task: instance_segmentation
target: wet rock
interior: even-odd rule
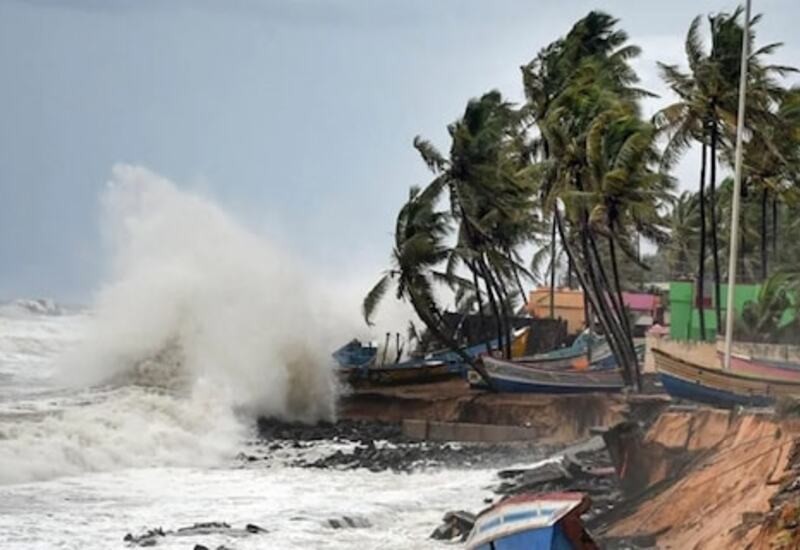
[[[202,522],[193,524],[192,526],[179,528],[173,534],[177,536],[184,536],[203,535],[224,533],[232,530],[229,524],[222,522]]]
[[[462,542],[466,540],[475,522],[475,515],[469,512],[463,511],[451,511],[446,513],[443,518],[442,524],[435,529],[430,538],[437,540],[442,540],[451,541],[457,539]]]
[[[160,538],[171,536],[178,537],[183,537],[203,535],[220,534],[229,536],[240,537],[258,534],[267,533],[267,530],[255,524],[248,524],[243,528],[235,528],[228,524],[223,522],[200,522],[190,526],[166,531],[160,528],[150,530],[138,536],[130,533],[126,534],[123,539],[130,546],[150,547],[156,545]],[[220,546],[216,550],[225,550],[225,546]],[[201,548],[207,548],[198,544],[194,549]]]
[[[371,523],[366,518],[358,516],[343,516],[339,518],[331,518],[327,520],[327,525],[334,529],[353,528],[367,528],[371,527]]]
[[[166,536],[162,528],[155,528],[157,529],[152,529],[140,535],[135,536],[130,533],[126,534],[123,539],[130,546],[149,547],[154,546],[158,543],[158,538]]]

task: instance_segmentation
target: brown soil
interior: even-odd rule
[[[779,481],[786,467],[797,430],[797,425],[777,421],[768,415],[750,413],[737,417],[734,412],[700,409],[696,410],[665,412],[648,431],[647,439],[668,449],[685,451],[691,459],[677,474],[664,464],[653,464],[654,473],[670,473],[671,479],[654,475],[655,486],[627,516],[613,524],[606,534],[612,537],[635,537],[655,534],[658,548],[689,549],[745,548],[756,539],[761,516],[770,511],[770,498],[776,493]]]

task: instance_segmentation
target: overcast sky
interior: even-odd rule
[[[539,0],[356,0],[324,1],[213,0],[1,0],[0,13],[0,298],[47,296],[84,302],[98,283],[104,262],[98,227],[98,197],[115,162],[140,163],[190,188],[199,186],[249,227],[292,248],[324,276],[372,279],[387,261],[393,218],[410,185],[426,183],[429,176],[410,143],[420,133],[447,149],[446,126],[461,113],[467,100],[495,88],[516,101],[521,98],[519,67],[591,9],[600,8],[616,16],[645,54],[635,63],[647,88],[662,94],[655,61],[682,62],[682,40],[693,16],[731,8],[736,4],[720,0],[625,1]],[[800,5],[796,0],[755,0],[754,10],[765,14],[758,30],[758,42],[785,41],[776,61],[800,65],[800,39],[795,37]],[[693,158],[677,169],[683,187],[696,186]],[[651,113],[665,98],[646,105]]]

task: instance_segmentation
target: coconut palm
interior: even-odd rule
[[[665,254],[671,276],[679,278],[686,278],[691,277],[694,263],[693,259],[699,246],[699,239],[700,227],[699,220],[701,212],[697,195],[689,191],[685,191],[674,200],[672,209],[669,215],[670,238],[661,251]]]
[[[392,254],[392,265],[382,276],[365,297],[362,308],[365,321],[370,324],[376,308],[394,283],[396,298],[410,302],[416,314],[433,336],[443,344],[459,354],[464,362],[477,370],[491,388],[491,383],[481,365],[475,363],[444,330],[441,311],[434,294],[434,283],[445,276],[435,269],[445,262],[450,252],[445,240],[450,232],[449,214],[436,210],[435,204],[440,190],[441,182],[435,182],[422,191],[417,188],[411,188],[408,200],[398,213],[395,229],[395,244]]]
[[[523,83],[526,96],[526,103],[522,110],[529,123],[538,127],[538,132],[527,148],[532,162],[543,161],[544,167],[541,178],[541,187],[543,198],[550,194],[554,175],[552,169],[548,169],[551,146],[542,126],[558,97],[564,91],[577,71],[590,59],[602,63],[605,69],[596,75],[604,78],[606,87],[628,97],[637,97],[646,93],[632,86],[639,80],[627,62],[641,53],[638,47],[627,43],[627,34],[617,27],[618,20],[608,14],[598,11],[592,11],[574,25],[565,38],[557,40],[541,50],[533,60],[522,67]],[[556,227],[553,212],[545,210],[542,217],[550,223],[550,244],[548,273],[550,277],[550,310],[553,317],[556,268],[559,256],[556,245]],[[541,266],[546,253],[538,252],[532,263],[535,267]],[[567,274],[571,281],[572,268],[568,261]]]
[[[564,249],[591,307],[624,369],[627,383],[638,384],[638,367],[628,328],[626,312],[617,292],[608,292],[613,288],[598,240],[600,235],[590,216],[593,185],[598,180],[590,175],[590,152],[587,146],[592,128],[597,132],[596,141],[609,129],[598,122],[613,117],[624,111],[634,118],[638,116],[637,100],[647,93],[636,87],[637,77],[628,62],[640,52],[637,47],[627,44],[627,35],[617,28],[615,18],[599,12],[592,12],[573,26],[565,38],[544,51],[528,68],[528,72],[546,66],[550,55],[558,55],[557,71],[552,72],[560,80],[553,98],[540,93],[538,87],[528,91],[528,98],[547,98],[546,109],[535,102],[529,111],[538,113],[537,127],[539,140],[549,156],[541,161],[539,170],[543,211],[552,213]],[[631,238],[615,240],[615,247],[630,244]],[[540,82],[528,73],[527,80],[534,83]]]
[[[735,133],[742,37],[743,29],[739,21],[743,10],[738,9],[731,13],[721,13],[708,17],[711,48],[706,52],[701,34],[702,17],[698,16],[691,23],[685,41],[685,48],[689,69],[687,74],[675,65],[660,64],[663,79],[678,97],[678,101],[662,109],[654,118],[656,125],[669,136],[663,159],[666,165],[672,165],[695,140],[701,144],[700,191],[700,242],[698,264],[698,293],[702,296],[705,274],[706,208],[710,218],[711,252],[713,267],[716,319],[721,319],[719,243],[717,218],[716,177],[719,152],[731,158]],[[760,58],[774,52],[780,44],[770,44],[756,50],[750,49],[747,106],[748,127],[753,130],[758,123],[772,124],[775,120],[770,108],[782,92],[775,78],[787,73],[791,68],[775,65],[765,65]],[[700,314],[701,334],[705,335],[705,318],[701,307]],[[706,201],[706,165],[707,161],[709,169],[708,201]],[[752,18],[751,29],[759,21],[760,15]]]
[[[497,92],[489,92],[480,98],[469,102],[463,116],[448,128],[452,139],[449,157],[445,158],[433,145],[417,136],[415,146],[447,195],[452,215],[457,224],[456,240],[445,271],[452,276],[462,265],[470,272],[479,312],[484,313],[484,296],[497,324],[499,345],[510,358],[510,325],[508,321],[514,310],[514,286],[524,301],[525,295],[521,278],[530,276],[516,250],[518,246],[530,240],[538,232],[538,219],[532,215],[535,189],[531,179],[524,177],[525,171],[521,158],[519,115]]]
[[[779,272],[764,281],[755,300],[747,302],[743,308],[741,317],[737,322],[736,326],[738,338],[745,341],[771,343],[788,343],[795,344],[800,336],[800,309],[798,305],[799,277],[797,272]]]

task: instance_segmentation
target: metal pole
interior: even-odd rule
[[[724,369],[730,370],[734,317],[735,319],[734,302],[738,248],[740,198],[743,161],[743,139],[745,112],[747,76],[749,49],[749,31],[751,7],[751,0],[746,0],[745,17],[743,33],[740,77],[735,158],[735,172],[732,202],[730,247],[727,294]]]

